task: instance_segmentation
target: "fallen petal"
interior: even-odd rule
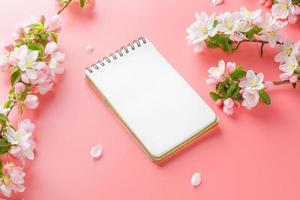
[[[97,145],[91,148],[90,152],[90,156],[93,158],[99,158],[102,154],[102,146],[99,144],[97,144]]]
[[[201,182],[202,181],[201,176],[199,172],[197,172],[193,174],[191,178],[191,183],[194,187],[198,186]]]
[[[225,0],[212,0],[212,4],[215,6],[222,4],[224,1]]]
[[[93,54],[94,50],[94,49],[91,45],[87,45],[86,47],[86,51],[88,55],[89,55]]]

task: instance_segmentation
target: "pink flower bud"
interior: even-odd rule
[[[215,103],[218,107],[222,107],[223,105],[223,101],[224,100],[220,99],[215,102]]]
[[[264,4],[265,7],[269,7],[273,4],[272,1],[273,0],[267,0]]]
[[[296,83],[298,81],[298,77],[295,75],[294,75],[290,77],[289,81],[292,83]]]
[[[24,92],[26,88],[24,84],[20,82],[18,82],[14,87],[16,93],[19,94]]]
[[[230,73],[234,71],[236,67],[236,64],[233,62],[228,62],[226,66],[228,72]]]
[[[46,20],[44,15],[43,14],[40,18],[40,21],[43,25],[45,23],[45,19]]]
[[[35,95],[27,95],[25,100],[24,102],[26,106],[30,109],[34,109],[37,108],[37,107],[39,103],[38,97]]]
[[[13,51],[14,47],[14,45],[12,44],[6,44],[4,47],[6,51],[10,52]]]
[[[21,77],[22,82],[25,82],[23,83],[29,84],[30,82],[30,81],[27,75],[26,74],[22,74]]]
[[[274,85],[274,83],[270,81],[267,81],[264,85],[265,88],[267,89],[271,89]]]

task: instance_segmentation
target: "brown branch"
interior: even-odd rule
[[[234,48],[235,50],[238,49],[241,44],[247,42],[261,43],[260,51],[260,55],[262,58],[263,54],[263,48],[265,44],[269,43],[268,41],[253,39],[255,40],[250,40],[246,39],[244,40],[240,40],[242,41],[238,42],[236,47]],[[284,43],[277,41],[276,44],[282,45]]]
[[[69,0],[57,13],[59,15],[66,9],[73,0]]]

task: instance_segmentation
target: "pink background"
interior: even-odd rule
[[[36,160],[26,165],[26,191],[15,199],[38,200],[68,199],[77,200],[87,199],[91,200],[102,199],[116,200],[123,199],[192,199],[265,200],[300,199],[300,129],[299,116],[300,102],[299,89],[294,90],[287,86],[279,87],[270,92],[272,99],[272,105],[268,107],[261,104],[251,112],[241,108],[233,117],[227,117],[215,106],[208,93],[212,88],[205,84],[208,67],[216,64],[219,59],[223,58],[227,61],[233,61],[265,73],[267,80],[278,79],[279,72],[277,64],[272,61],[277,50],[266,47],[264,59],[259,58],[257,44],[243,44],[238,52],[231,54],[226,54],[219,50],[211,50],[198,54],[193,53],[192,48],[185,43],[185,29],[194,19],[194,13],[198,11],[215,12],[232,11],[242,6],[252,9],[261,8],[266,11],[256,0],[227,0],[222,6],[214,7],[210,1],[191,0],[187,1],[162,0],[96,0],[96,4],[81,11],[76,5],[67,9],[63,14],[64,29],[59,38],[60,47],[67,55],[65,64],[66,72],[63,78],[59,80],[53,92],[41,98],[40,107],[34,111],[25,111],[27,116],[32,117],[37,126],[35,137],[37,143]],[[220,119],[220,125],[210,135],[162,166],[153,165],[101,100],[100,101],[84,80],[83,69],[120,46],[129,42],[141,35],[148,37],[174,66],[177,70],[217,113]],[[58,8],[53,0],[1,1],[0,14],[1,19],[0,24],[1,28],[0,41],[5,42],[11,41],[15,24],[25,18],[43,13],[49,16],[54,15]],[[102,158],[96,162],[89,155],[90,147],[98,143],[102,144],[104,150]],[[300,40],[299,23],[288,27],[281,33],[295,40]],[[204,180],[199,187],[193,188],[190,183],[190,177],[194,171],[200,171]],[[8,84],[7,75],[0,74],[1,98],[6,98]],[[95,53],[90,56],[86,54],[85,47],[88,43],[95,47]]]

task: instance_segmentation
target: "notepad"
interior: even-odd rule
[[[85,69],[85,74],[88,81],[95,90],[104,100],[121,121],[147,154],[152,161],[157,162],[164,160],[196,139],[217,124],[217,118],[215,114],[196,92],[192,88],[175,70],[160,53],[148,39],[142,37],[110,54],[91,66]]]

